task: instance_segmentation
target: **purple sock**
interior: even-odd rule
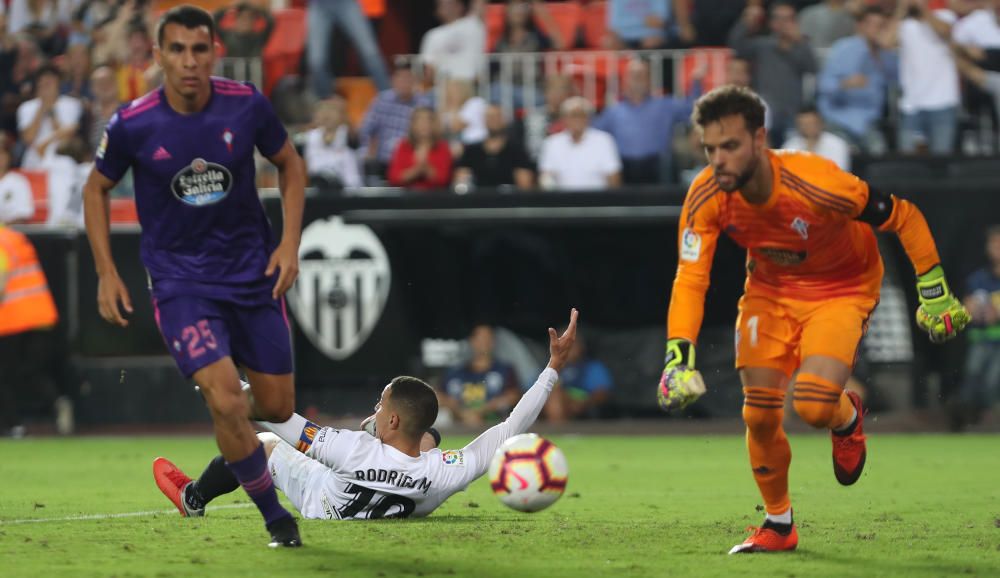
[[[227,465],[248,495],[257,506],[268,525],[282,518],[292,515],[280,505],[267,465],[267,460],[262,443],[258,444],[255,450],[247,457],[237,462],[227,463]]]

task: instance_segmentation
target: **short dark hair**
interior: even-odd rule
[[[772,3],[769,10],[769,14],[773,14],[777,8],[783,6],[792,9],[793,13],[798,13],[798,7],[794,1],[790,0],[777,0]]]
[[[806,104],[799,109],[798,113],[799,115],[810,114],[815,114],[821,116],[819,111],[817,107],[813,104]]]
[[[438,415],[438,400],[434,389],[425,382],[417,378],[408,376],[398,376],[391,381],[390,405],[394,411],[405,416],[402,426],[403,432],[417,439],[434,424]]]
[[[702,96],[696,101],[691,117],[692,123],[703,130],[708,124],[720,121],[724,117],[739,115],[744,119],[747,130],[752,133],[764,126],[765,114],[765,105],[759,96],[749,88],[733,85],[726,85],[714,89]]]
[[[34,82],[37,83],[43,76],[50,75],[54,76],[58,79],[62,79],[62,73],[59,68],[52,64],[48,63],[39,67],[34,74]]]
[[[992,225],[987,227],[985,231],[985,238],[989,239],[995,236],[1000,236],[1000,224],[995,224],[997,225]]]
[[[876,5],[868,5],[858,12],[856,19],[857,22],[863,22],[868,16],[875,15],[887,17],[886,12],[880,7]]]
[[[156,33],[157,39],[157,43],[162,47],[165,25],[172,23],[177,24],[189,29],[194,29],[204,26],[208,28],[213,43],[215,39],[215,25],[214,20],[210,13],[201,8],[190,5],[180,5],[172,8],[162,15],[157,25]]]

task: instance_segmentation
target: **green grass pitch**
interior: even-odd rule
[[[540,577],[636,576],[903,577],[1000,576],[1000,438],[992,436],[870,435],[868,468],[856,487],[841,488],[833,478],[828,437],[793,435],[792,496],[801,538],[797,553],[728,557],[725,551],[745,537],[745,527],[760,522],[758,494],[747,465],[742,438],[734,436],[664,437],[555,436],[567,456],[571,472],[566,495],[549,510],[525,515],[502,507],[483,478],[426,519],[342,522],[309,520],[302,524],[304,549],[270,551],[260,518],[240,491],[225,497],[202,519],[181,519],[152,483],[150,461],[163,454],[195,476],[215,453],[212,439],[170,437],[47,439],[0,442],[0,576],[154,576],[270,576],[405,577],[409,576]],[[457,446],[465,440],[445,439],[445,446]],[[96,516],[139,512],[146,514],[115,517]]]

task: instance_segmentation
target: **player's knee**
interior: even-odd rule
[[[214,416],[225,418],[246,418],[249,412],[249,404],[246,398],[238,388],[234,391],[222,388],[204,388],[206,403]]]
[[[743,419],[747,426],[749,435],[757,439],[764,439],[772,437],[779,431],[782,425],[783,415],[784,391],[773,388],[744,387],[744,394]]]
[[[793,399],[794,409],[803,421],[816,428],[828,428],[835,415],[837,406],[836,403],[826,400],[803,399],[804,396],[796,395]]]
[[[255,413],[259,420],[280,423],[288,420],[292,417],[294,410],[294,402],[286,398],[280,398],[278,399],[271,399],[264,403],[259,400],[256,401],[255,409]]]
[[[816,428],[828,428],[836,415],[840,397],[842,393],[842,387],[836,383],[818,374],[801,372],[794,386],[793,401],[794,409],[803,421]]]

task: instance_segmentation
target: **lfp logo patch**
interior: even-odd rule
[[[464,452],[460,450],[447,450],[442,452],[442,457],[444,465],[449,466],[464,466]]]

